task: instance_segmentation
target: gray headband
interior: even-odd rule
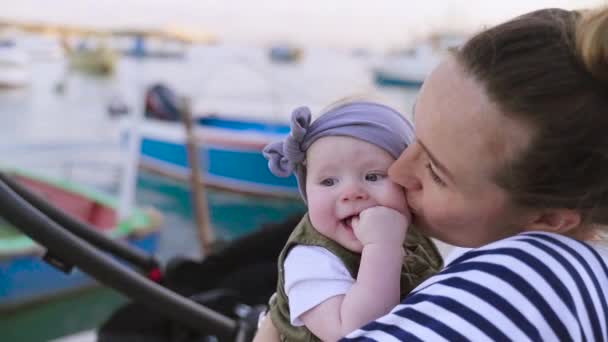
[[[368,142],[377,146],[388,152],[396,160],[402,152],[414,140],[414,131],[412,125],[397,111],[387,106],[371,102],[356,101],[336,107],[323,114],[311,124],[311,113],[308,107],[299,107],[292,112],[290,134],[282,141],[271,143],[264,148],[263,153],[268,160],[269,168],[274,175],[281,177],[287,177],[294,173],[297,179],[300,192],[306,202],[306,169],[303,163],[305,159],[307,149],[318,139],[329,136],[348,136]]]

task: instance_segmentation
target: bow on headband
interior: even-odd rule
[[[305,159],[306,151],[302,148],[305,136],[310,126],[311,118],[311,113],[308,107],[300,107],[292,112],[292,118],[290,126],[291,131],[285,140],[272,143],[265,147],[263,151],[264,156],[269,160],[268,164],[269,168],[274,175],[281,177],[289,177]]]

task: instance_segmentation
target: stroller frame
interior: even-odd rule
[[[216,336],[220,341],[233,341],[240,342],[251,341],[256,329],[252,316],[258,316],[254,309],[246,318],[232,319],[178,294],[149,279],[141,273],[129,268],[107,254],[109,253],[148,273],[158,270],[158,262],[153,258],[118,241],[112,240],[90,228],[85,223],[71,217],[14,181],[4,173],[0,172],[0,216],[47,249],[44,259],[62,269],[69,269],[74,265],[107,286],[165,316],[203,334]]]

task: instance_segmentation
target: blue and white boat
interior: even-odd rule
[[[295,177],[281,178],[273,175],[268,168],[268,163],[262,154],[263,147],[271,142],[283,139],[289,132],[289,126],[285,124],[213,116],[199,117],[194,132],[199,146],[198,151],[205,184],[238,192],[287,197],[298,197],[298,191]],[[186,181],[190,174],[187,151],[185,129],[180,122],[146,118],[140,127],[141,145],[140,164],[143,168]]]
[[[464,37],[457,35],[435,35],[429,39],[418,44],[409,49],[399,51],[386,55],[381,62],[373,70],[375,83],[380,86],[394,86],[408,88],[419,88],[422,84],[427,76],[440,62],[446,54],[449,49],[459,46],[463,41]]]

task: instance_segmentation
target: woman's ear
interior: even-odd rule
[[[526,231],[541,231],[565,234],[571,231],[579,226],[582,219],[579,211],[570,209],[545,209],[534,215],[528,222],[524,229]]]

